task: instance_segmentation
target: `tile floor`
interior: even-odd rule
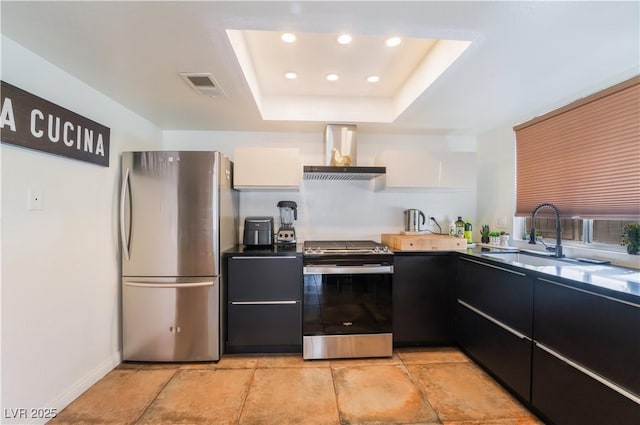
[[[321,425],[390,424],[495,425],[529,425],[542,423],[459,350],[448,348],[398,349],[391,358],[305,361],[298,355],[224,356],[218,363],[166,364],[123,363],[103,378],[61,412],[50,424],[158,424]]]

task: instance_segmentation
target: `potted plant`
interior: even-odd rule
[[[501,231],[499,234],[499,242],[501,246],[508,246],[509,235],[510,234],[504,231]]]
[[[490,230],[489,225],[485,224],[483,225],[482,225],[480,233],[481,233],[481,242],[485,244],[487,244],[490,242],[490,238],[489,236]]]
[[[627,252],[630,254],[637,254],[640,250],[640,223],[633,223],[631,224],[627,224],[623,229],[622,240],[621,245],[627,246]]]
[[[500,243],[500,232],[495,231],[488,233],[490,240],[490,244],[495,245],[499,245]]]

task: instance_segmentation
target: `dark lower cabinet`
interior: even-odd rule
[[[543,278],[538,278],[535,283],[534,339],[566,357],[592,370],[611,381],[640,395],[640,305],[613,299],[603,295],[569,286],[559,280]]]
[[[526,272],[473,258],[461,257],[458,262],[458,270],[456,284],[456,304],[455,327],[458,344],[473,358],[525,402],[530,400],[533,299],[533,277]]]
[[[228,308],[228,320],[230,331],[228,337],[228,345],[237,351],[249,351],[258,352],[267,350],[288,351],[296,351],[302,342],[301,315],[301,303],[298,301],[285,304],[231,304]]]
[[[456,328],[459,344],[477,361],[490,371],[497,378],[526,401],[530,401],[531,351],[532,343],[530,339],[481,312],[459,301],[456,307]]]
[[[234,353],[302,352],[302,289],[303,283],[301,255],[270,256],[246,255],[235,255],[227,259],[227,301],[226,320],[227,325],[226,352]]]
[[[640,305],[593,292],[584,287],[576,288],[559,279],[540,277],[535,281],[534,344],[532,387],[532,405],[557,425],[610,424],[640,424]]]
[[[557,425],[636,425],[640,424],[640,404],[619,393],[539,347],[535,345],[533,354],[532,405],[549,420]],[[640,359],[631,367],[640,368]]]
[[[410,346],[443,345],[453,344],[452,305],[456,258],[455,254],[449,253],[427,253],[425,254],[399,254],[394,257],[393,296],[393,338],[394,346]]]

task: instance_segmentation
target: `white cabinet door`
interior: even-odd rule
[[[289,190],[299,190],[302,173],[299,149],[287,148],[243,148],[234,150],[234,188],[240,190],[272,189]]]
[[[473,188],[476,182],[475,159],[475,153],[461,152],[438,152],[387,150],[377,157],[376,164],[387,167],[384,188],[393,189],[432,189],[436,188],[447,189],[466,189]]]
[[[378,159],[378,165],[382,165],[386,167],[386,188],[414,188],[437,187],[439,184],[440,166],[440,162],[437,157],[427,152],[413,151],[384,151]]]

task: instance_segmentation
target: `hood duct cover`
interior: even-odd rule
[[[304,179],[309,180],[370,180],[386,173],[386,167],[362,166],[356,166],[357,151],[356,138],[356,125],[336,124],[327,124],[325,131],[325,165],[321,166],[304,166]]]

